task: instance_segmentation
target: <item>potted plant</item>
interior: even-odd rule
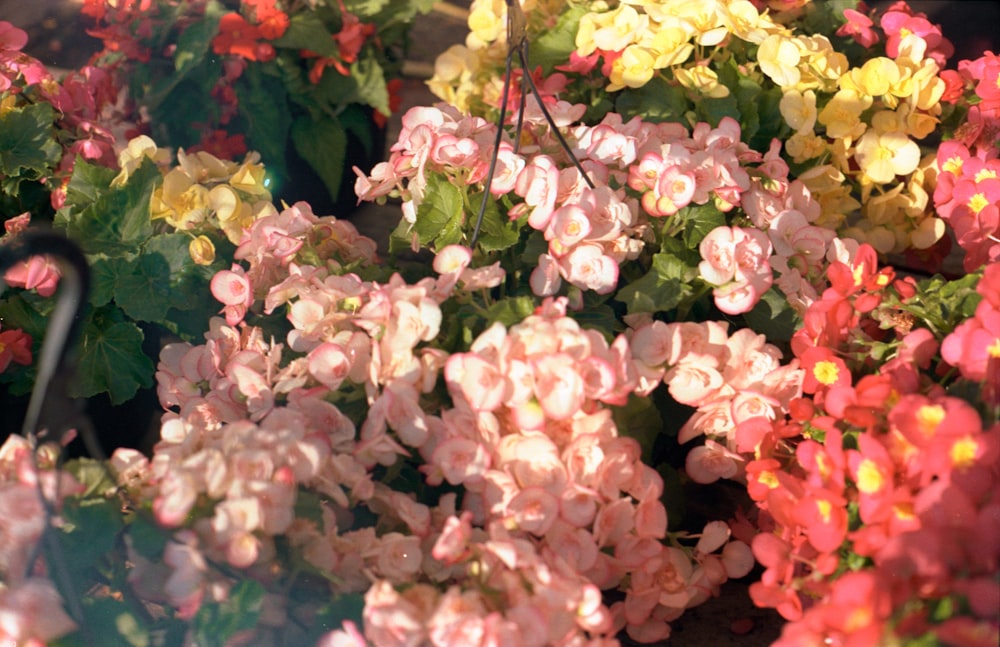
[[[260,152],[272,175],[270,190],[288,200],[309,199],[326,211],[346,212],[354,203],[345,171],[353,164],[368,165],[382,156],[385,121],[394,108],[410,22],[415,15],[430,11],[431,2],[311,2],[287,0],[112,2],[108,0],[88,0],[81,11],[96,21],[90,33],[104,40],[104,51],[96,56],[95,64],[114,73],[132,100],[136,114],[159,145],[207,151],[223,159],[237,159],[251,149]]]

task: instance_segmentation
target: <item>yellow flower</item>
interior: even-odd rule
[[[802,163],[808,160],[819,157],[828,151],[828,146],[826,140],[810,131],[793,134],[786,142],[785,149],[792,158],[795,163]]]
[[[802,76],[798,67],[801,59],[801,54],[799,48],[794,39],[779,35],[769,35],[760,45],[758,49],[758,60],[761,70],[765,74],[781,87],[795,87]]]
[[[593,33],[593,41],[597,48],[606,51],[622,51],[636,40],[637,36],[648,28],[650,18],[644,14],[640,15],[632,6],[622,5],[613,11],[595,16],[596,29]]]
[[[470,32],[467,36],[466,43],[470,49],[480,49],[497,40],[505,38],[506,30],[506,3],[502,0],[476,0],[470,7],[468,22]]]
[[[636,46],[630,46],[625,49],[620,57],[614,61],[609,79],[608,91],[616,91],[625,87],[638,88],[643,86],[652,78],[654,71],[653,63],[654,59],[652,54],[647,49]]]
[[[872,105],[871,97],[859,94],[856,90],[842,89],[836,93],[818,115],[818,121],[826,127],[826,133],[829,138],[836,139],[848,139],[853,140],[861,136],[868,127],[860,120],[861,114]]]
[[[250,226],[253,220],[250,206],[243,202],[235,190],[227,185],[217,185],[208,194],[208,206],[215,215],[221,227],[226,234],[228,239],[235,244],[239,243],[243,229]]]
[[[211,240],[205,235],[200,235],[190,241],[189,246],[189,253],[192,259],[196,264],[205,266],[210,265],[215,261],[215,247]]]
[[[678,68],[673,71],[678,82],[688,89],[696,91],[705,96],[713,98],[722,98],[728,96],[730,92],[726,86],[719,84],[717,74],[711,69],[705,65],[696,65],[689,69]]]
[[[16,107],[17,101],[17,95],[13,94],[9,94],[0,101],[0,118],[2,118]]]
[[[720,14],[720,19],[730,32],[741,39],[752,43],[759,44],[770,34],[777,33],[780,29],[767,15],[761,16],[755,6],[748,0],[734,0],[723,5]]]
[[[815,91],[808,90],[804,93],[794,89],[785,91],[779,104],[779,109],[787,124],[801,134],[811,133],[817,118],[816,99]]]
[[[165,175],[162,186],[155,190],[150,202],[151,218],[156,219],[162,218],[175,229],[191,229],[205,220],[208,214],[208,189],[196,183],[181,169],[176,167]]]
[[[233,174],[228,183],[234,188],[254,196],[269,200],[270,198],[270,193],[266,187],[266,169],[261,165],[248,162],[244,162]]]
[[[659,69],[684,63],[690,56],[694,50],[694,45],[690,42],[691,34],[686,30],[677,24],[648,30],[641,35],[639,45],[648,49],[654,56],[653,68]]]
[[[721,4],[715,0],[679,0],[670,4],[670,15],[691,25],[697,43],[702,46],[711,47],[719,44],[725,39],[729,32],[721,20]],[[655,6],[650,3],[647,7],[647,13],[649,13],[649,6]]]
[[[141,166],[143,160],[148,157],[158,164],[163,164],[170,160],[170,150],[160,150],[151,138],[145,135],[140,135],[130,140],[125,148],[118,154],[118,161],[121,172],[111,181],[111,186],[120,187],[125,185],[129,176]]]
[[[946,234],[946,225],[944,220],[932,216],[924,218],[917,226],[910,235],[910,239],[914,248],[919,249],[926,249],[932,246],[940,240]]]
[[[203,151],[192,153],[186,153],[183,149],[179,149],[177,156],[179,165],[193,182],[202,183],[214,181],[225,181],[231,176],[238,166],[236,162],[222,160],[207,152]],[[248,156],[249,159],[254,156]]]
[[[907,175],[915,170],[920,161],[920,150],[916,143],[903,133],[897,132],[880,133],[869,131],[863,135],[857,144],[855,157],[865,176],[873,182],[880,184],[885,184],[893,180],[896,175]]]
[[[902,77],[900,70],[894,60],[884,57],[877,57],[867,60],[861,68],[855,68],[850,71],[850,78],[854,85],[859,91],[872,97],[879,97],[889,94],[894,85],[898,84]]]

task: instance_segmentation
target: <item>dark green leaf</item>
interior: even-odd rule
[[[91,319],[85,326],[79,352],[77,376],[78,380],[73,391],[74,397],[88,397],[108,391],[112,404],[119,404],[133,397],[138,389],[152,385],[153,361],[142,351],[143,333],[134,323],[122,321],[105,326]]]
[[[113,297],[118,275],[118,267],[123,261],[118,258],[94,257],[90,259],[91,279],[89,302],[93,307],[101,307],[110,302]]]
[[[338,46],[331,36],[331,32],[314,12],[304,11],[298,13],[291,18],[288,28],[281,38],[271,41],[273,46],[277,48],[287,48],[297,50],[309,50],[322,56],[331,57],[338,55]]]
[[[762,295],[761,299],[750,312],[744,314],[745,319],[749,326],[759,333],[764,334],[771,342],[789,341],[800,323],[799,318],[789,305],[786,297],[776,288],[772,287]]]
[[[170,267],[166,259],[159,254],[147,252],[119,265],[114,294],[115,301],[129,317],[135,320],[155,322],[160,321],[164,318],[171,302]]]
[[[280,78],[265,74],[255,66],[249,66],[235,87],[239,101],[241,118],[246,122],[246,135],[249,147],[259,152],[265,165],[277,168],[281,173],[285,173],[285,161],[286,147],[292,120],[288,107],[286,90]],[[326,150],[319,154],[329,154]]]
[[[83,204],[66,206],[57,213],[55,225],[64,229],[67,235],[81,246],[85,253],[116,255],[138,251],[139,247],[152,233],[149,209],[150,197],[155,185],[163,178],[155,164],[147,159],[130,177],[129,182],[122,188],[111,189],[101,192],[94,201],[83,207]]]
[[[654,255],[651,269],[646,275],[624,287],[616,294],[616,299],[625,304],[630,314],[645,312],[650,313],[669,310],[678,306],[684,299],[692,294],[691,282],[698,275],[696,270],[671,253],[659,253]]]
[[[384,114],[390,114],[389,98],[384,71],[376,60],[369,58],[363,58],[352,63],[350,68],[351,76],[357,84],[356,97],[349,101],[342,101],[339,103],[363,103],[372,107]]]
[[[687,124],[686,112],[691,108],[683,88],[671,85],[661,77],[657,76],[641,88],[624,90],[620,92],[615,102],[616,111],[623,115],[625,121],[637,115],[647,121],[654,122],[675,121]]]
[[[615,333],[616,329],[620,324],[613,308],[606,304],[601,304],[576,311],[569,311],[568,314],[584,328],[599,331],[609,338]]]
[[[501,213],[496,202],[492,197],[488,198],[478,241],[483,250],[489,252],[507,249],[519,241],[521,229],[516,221],[512,221]],[[478,194],[471,197],[471,204],[479,204],[483,198],[483,194]]]
[[[682,219],[684,223],[684,230],[683,239],[688,248],[696,249],[704,237],[717,227],[726,225],[725,215],[711,202],[704,205],[691,205],[682,209],[673,217]]]
[[[192,623],[196,644],[206,647],[223,647],[236,633],[255,628],[259,617],[265,591],[261,584],[252,580],[242,580],[233,586],[224,602],[203,604]]]
[[[167,542],[167,532],[145,513],[137,512],[132,515],[128,525],[128,534],[131,539],[133,549],[141,555],[153,562],[160,562]]]
[[[298,119],[292,124],[291,133],[293,143],[297,152],[316,172],[323,181],[332,199],[337,199],[343,177],[347,140],[346,133],[334,119],[324,119],[320,122],[305,116]]]
[[[48,175],[60,160],[61,148],[57,142],[53,125],[55,114],[50,103],[38,103],[19,108],[11,109],[0,116],[0,176],[24,176],[35,179]]]
[[[190,23],[184,30],[177,39],[176,48],[173,55],[175,72],[171,77],[182,78],[198,66],[202,64],[209,50],[212,40],[218,32],[218,28],[220,16],[216,15],[212,12],[206,12],[205,16]]]
[[[738,122],[742,121],[738,103],[736,97],[731,94],[721,98],[705,97],[700,100],[697,105],[697,113],[701,118],[712,126],[717,127],[722,119],[727,116],[733,118]]]
[[[518,297],[509,297],[499,301],[490,306],[487,312],[488,325],[497,322],[509,327],[521,321],[533,313],[538,304],[533,296],[520,296]]]
[[[546,73],[550,73],[555,65],[565,64],[569,61],[570,55],[576,48],[576,37],[581,17],[588,12],[588,7],[582,5],[570,5],[561,12],[555,26],[544,31],[531,39],[529,47],[529,65],[533,68],[540,65]]]
[[[665,425],[652,399],[648,397],[639,397],[631,393],[625,406],[612,407],[613,418],[619,433],[637,440],[642,448],[643,461],[648,464],[653,464],[653,447],[657,437],[662,433]]]

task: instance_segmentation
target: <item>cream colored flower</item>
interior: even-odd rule
[[[811,133],[815,124],[817,116],[816,99],[815,91],[809,90],[803,93],[793,89],[785,91],[779,104],[779,109],[787,124],[801,134]]]
[[[170,158],[170,149],[159,149],[154,141],[146,135],[140,135],[130,140],[125,148],[118,154],[118,161],[121,171],[111,182],[111,187],[120,187],[125,185],[130,175],[140,167],[144,159],[148,158],[159,164],[166,164]]]
[[[675,77],[682,86],[695,91],[707,97],[716,98],[722,98],[730,95],[729,87],[719,84],[717,75],[712,69],[705,65],[696,65],[690,68],[678,68],[673,70]]]
[[[191,240],[189,244],[189,253],[193,261],[199,265],[210,265],[214,262],[216,254],[214,245],[208,237],[204,235],[199,235]]]
[[[872,97],[863,95],[852,89],[842,89],[836,93],[818,115],[818,121],[826,127],[826,133],[829,138],[854,140],[863,134],[867,127],[860,119],[862,113],[872,105]]]
[[[855,158],[867,178],[878,184],[885,184],[893,180],[896,175],[908,175],[916,169],[920,161],[920,150],[916,143],[903,133],[897,132],[880,133],[869,131],[863,135],[857,144]]]
[[[151,219],[164,219],[168,224],[176,229],[190,229],[205,221],[208,215],[208,190],[199,184],[194,183],[190,176],[178,167],[165,174],[162,186],[154,191],[150,201]]]
[[[801,52],[795,40],[781,35],[771,35],[764,39],[758,49],[758,62],[762,71],[777,84],[783,88],[797,86],[801,77],[801,73],[798,67],[801,60]]]
[[[651,52],[644,48],[636,46],[630,46],[625,49],[620,57],[614,61],[609,79],[608,91],[616,91],[625,87],[637,88],[644,86],[654,75],[654,58]]]

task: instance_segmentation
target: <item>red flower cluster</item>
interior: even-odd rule
[[[805,327],[793,338],[793,348],[806,372],[802,397],[791,404],[789,417],[771,422],[747,468],[748,491],[761,510],[760,533],[752,542],[753,554],[766,569],[750,593],[757,605],[774,608],[789,620],[777,645],[825,644],[880,645],[888,635],[914,638],[930,635],[949,644],[995,645],[998,637],[1000,586],[994,575],[1000,565],[1000,423],[987,429],[973,405],[946,393],[939,380],[928,374],[938,343],[927,328],[893,335],[875,326],[890,301],[913,295],[910,284],[893,280],[891,268],[878,269],[873,251],[862,246],[851,263],[833,262],[828,273],[832,285],[805,313]],[[962,324],[944,343],[956,349],[956,363],[975,380],[988,345],[978,343],[983,319],[991,323],[1000,304],[1000,266],[989,266],[978,290],[985,298],[975,319]],[[878,372],[862,371],[876,342],[894,349],[895,355],[882,362]],[[943,621],[931,612],[938,604],[966,610]],[[974,338],[977,351],[965,350]]]

